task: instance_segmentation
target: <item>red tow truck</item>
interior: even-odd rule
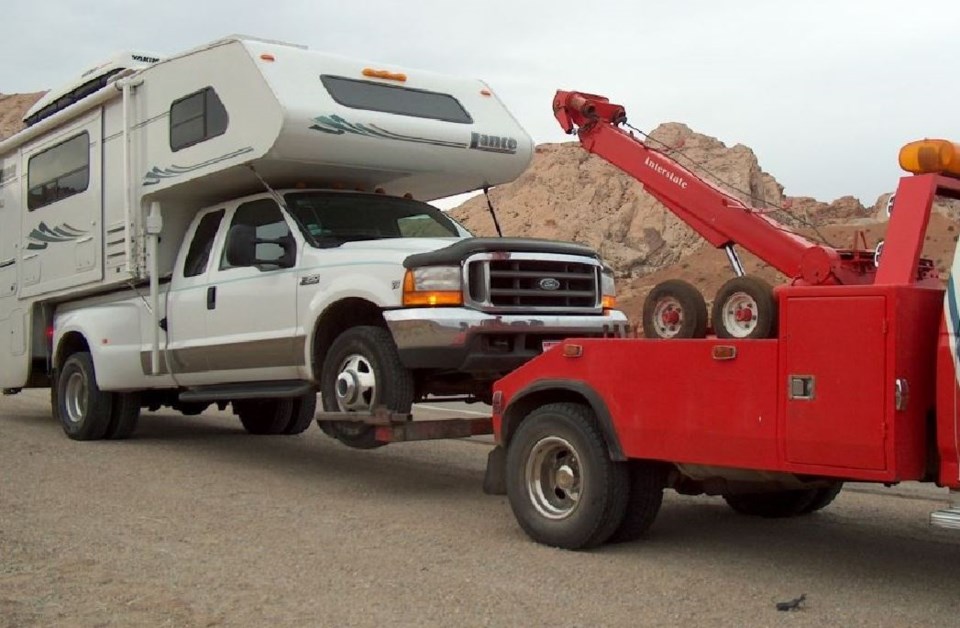
[[[960,316],[954,278],[960,277],[960,259],[955,259],[947,286],[920,253],[934,200],[938,196],[960,198],[960,145],[938,139],[913,142],[900,151],[901,167],[912,173],[899,181],[882,250],[832,248],[800,236],[701,177],[625,129],[626,111],[598,95],[559,91],[552,106],[564,131],[578,134],[582,146],[639,180],[650,193],[716,247],[726,249],[735,275],[715,294],[709,325],[704,297],[694,286],[674,279],[656,286],[644,304],[644,339],[567,339],[497,382],[493,396],[493,428],[498,445],[488,467],[487,490],[505,489],[519,525],[536,541],[573,550],[641,536],[656,518],[666,487],[681,493],[720,495],[737,512],[762,517],[790,517],[814,512],[830,504],[846,481],[892,484],[905,481],[932,482],[951,489],[952,506],[931,514],[932,524],[960,529],[960,429],[958,425],[958,339]],[[749,250],[790,278],[775,288],[744,273],[735,246]]]

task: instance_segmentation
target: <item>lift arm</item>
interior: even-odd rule
[[[582,146],[641,182],[646,190],[715,247],[724,249],[738,244],[795,281],[813,285],[839,283],[864,283],[863,259],[873,254],[865,251],[847,252],[816,244],[791,231],[772,219],[746,205],[735,197],[702,179],[663,153],[648,146],[619,127],[627,120],[624,107],[610,103],[605,97],[578,92],[557,91],[553,104],[554,113],[564,131],[570,134],[577,133]]]

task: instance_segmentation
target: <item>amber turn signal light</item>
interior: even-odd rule
[[[458,306],[463,304],[462,291],[427,290],[417,291],[413,273],[408,270],[404,276],[402,302],[404,306],[449,306],[453,305]]]

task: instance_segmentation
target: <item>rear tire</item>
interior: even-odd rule
[[[630,485],[628,502],[623,520],[610,538],[610,542],[617,543],[634,541],[644,536],[653,523],[661,508],[668,469],[665,464],[638,460],[629,462],[630,468]]]
[[[295,435],[304,432],[312,423],[316,414],[317,400],[317,395],[315,390],[294,401],[290,419],[283,433],[289,435]]]
[[[73,440],[98,440],[104,437],[110,425],[113,400],[113,395],[100,390],[96,382],[95,368],[91,355],[87,352],[78,352],[69,356],[60,371],[55,383],[57,390],[52,398],[56,404],[58,417],[66,435]]]
[[[628,498],[628,470],[625,463],[612,461],[592,411],[582,405],[573,403],[556,403],[543,406],[530,413],[522,422],[508,444],[506,467],[506,484],[511,507],[520,526],[533,540],[549,545],[573,550],[593,547],[606,542],[623,520]]]
[[[370,326],[358,326],[346,330],[332,344],[323,361],[321,376],[321,399],[324,410],[330,412],[350,412],[369,413],[382,406],[395,413],[409,414],[414,400],[414,382],[411,372],[403,366],[391,335],[385,328]],[[360,449],[372,449],[386,444],[375,439],[375,426],[358,423],[330,421],[321,424],[323,431],[350,447]]]
[[[291,422],[295,400],[287,398],[272,398],[268,399],[256,399],[238,400],[233,402],[234,411],[239,417],[244,428],[248,433],[256,435],[273,435],[282,434]]]
[[[816,497],[816,489],[787,490],[758,493],[723,495],[724,499],[733,510],[741,514],[765,518],[785,518],[805,514]]]
[[[105,434],[105,438],[117,440],[129,438],[135,431],[139,421],[141,405],[140,400],[140,394],[136,392],[130,393],[114,393],[113,398],[113,405],[111,415],[110,424]]]
[[[832,503],[840,493],[843,487],[843,482],[837,482],[830,486],[818,489],[815,489],[815,494],[811,503],[802,510],[800,514],[809,514],[824,509]]]

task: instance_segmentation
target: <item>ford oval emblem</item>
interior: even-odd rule
[[[560,288],[561,285],[559,280],[550,277],[540,279],[539,284],[540,289],[550,291],[554,291]]]

